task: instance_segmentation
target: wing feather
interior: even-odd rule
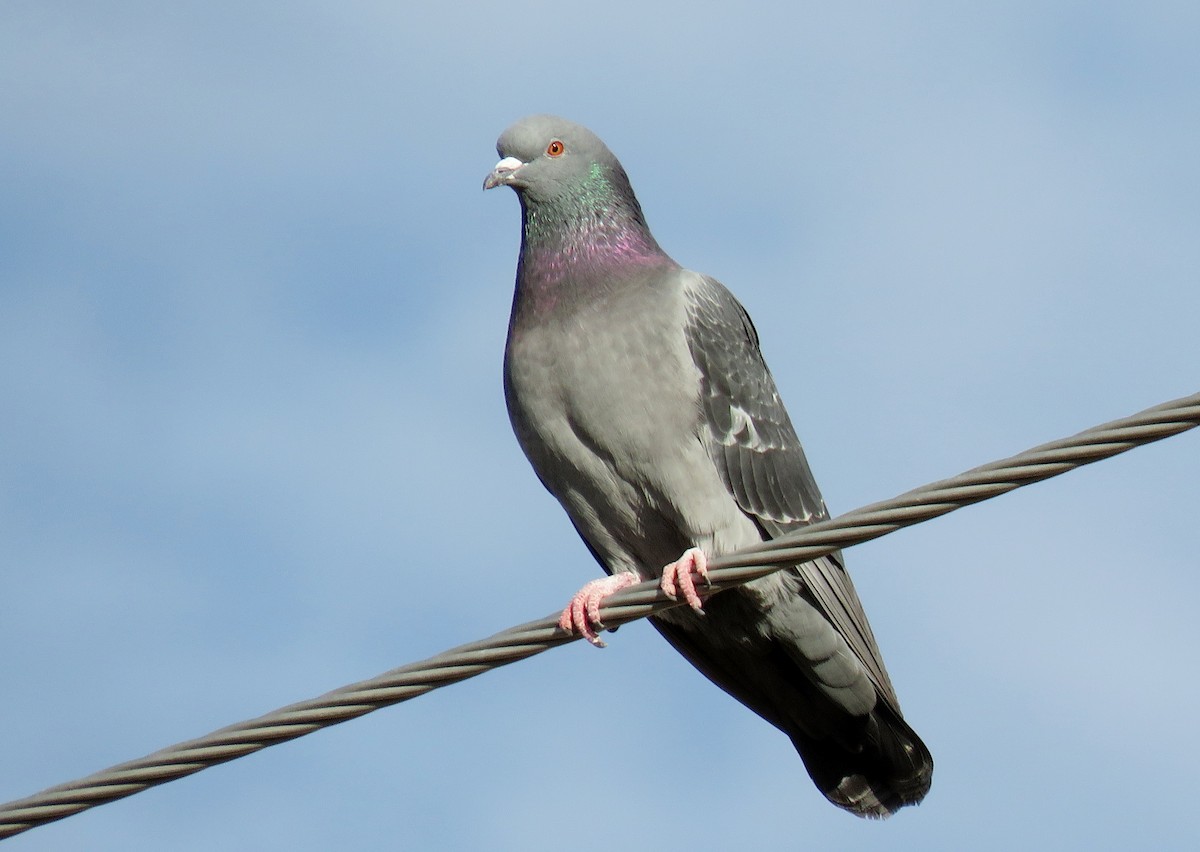
[[[701,376],[703,436],[722,478],[740,508],[757,522],[767,540],[829,516],[801,445],[760,350],[758,336],[750,318],[736,298],[715,279],[697,275],[698,281],[689,291],[687,343]],[[882,696],[897,710],[899,705],[862,606],[839,552],[792,569],[862,662]]]

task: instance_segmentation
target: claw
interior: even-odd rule
[[[673,599],[678,599],[681,592],[683,598],[695,611],[703,613],[701,597],[696,588],[696,578],[700,578],[707,585],[711,585],[708,577],[707,557],[701,549],[694,547],[689,549],[676,561],[664,567],[659,585],[663,592]]]
[[[560,628],[569,633],[580,633],[595,647],[605,647],[605,642],[599,638],[597,628],[603,630],[604,626],[600,620],[599,612],[601,603],[607,598],[621,590],[637,583],[639,579],[635,574],[628,572],[620,572],[614,575],[591,581],[583,586],[573,597],[561,614],[558,624]]]

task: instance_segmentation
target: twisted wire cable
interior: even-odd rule
[[[0,806],[0,839],[199,771],[403,701],[578,639],[557,627],[557,613],[380,675],[163,749],[139,758]],[[1029,450],[818,523],[773,540],[708,561],[713,592],[740,585],[785,567],[866,541],[1154,441],[1169,437],[1200,425],[1200,397],[1197,393]],[[665,595],[654,581],[646,581],[615,594],[601,608],[601,618],[609,629],[679,604]]]

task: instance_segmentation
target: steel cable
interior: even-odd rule
[[[99,805],[420,695],[577,639],[557,628],[557,613],[325,694],[216,731],[0,806],[0,839]],[[824,521],[745,550],[712,558],[709,563],[713,591],[740,585],[785,567],[863,542],[1145,444],[1200,426],[1200,394],[1194,394],[1032,449]],[[605,625],[612,628],[676,605],[650,580],[615,594],[600,610]]]

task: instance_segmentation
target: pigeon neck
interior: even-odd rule
[[[601,282],[621,279],[620,273],[672,263],[650,233],[640,207],[622,172],[607,174],[597,165],[576,192],[568,193],[553,199],[531,199],[522,197],[523,224],[520,262],[524,279],[543,289],[560,289],[564,283],[592,287]]]

